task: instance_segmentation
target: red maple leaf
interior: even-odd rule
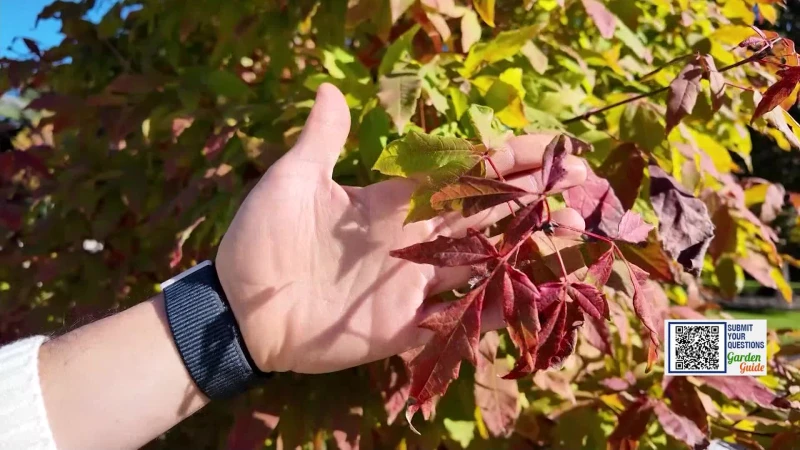
[[[603,253],[594,263],[589,266],[585,281],[593,284],[597,287],[600,288],[606,284],[612,272],[614,259],[613,254],[613,248],[611,248]]]
[[[666,385],[664,392],[664,396],[670,400],[670,407],[677,414],[688,418],[693,421],[696,426],[702,433],[707,434],[709,430],[708,417],[706,411],[694,385],[688,381],[686,377],[673,377]]]
[[[541,231],[547,240],[554,227],[546,227],[545,211],[549,211],[544,198],[566,175],[564,162],[575,146],[570,138],[560,136],[552,140],[544,153],[541,174],[542,191],[534,201],[522,207],[506,226],[499,249],[481,232],[469,229],[463,238],[442,237],[393,251],[390,255],[417,263],[441,267],[470,266],[474,275],[469,284],[473,288],[465,296],[438,307],[418,325],[433,332],[434,336],[424,347],[407,357],[411,378],[406,416],[410,422],[417,411],[430,412],[434,402],[458,375],[463,359],[476,365],[481,325],[481,314],[486,303],[501,308],[511,340],[520,352],[515,365],[503,378],[513,379],[542,370],[560,366],[575,349],[577,332],[585,322],[590,322],[586,332],[590,342],[605,353],[610,353],[610,333],[606,321],[610,316],[610,308],[602,289],[610,277],[616,254],[625,259],[611,238],[636,243],[646,239],[652,227],[631,211],[625,212],[609,184],[589,170],[591,180],[580,190],[571,190],[563,194],[568,204],[576,204],[589,225],[611,239],[589,232],[584,233],[609,243],[611,247],[590,264],[583,281],[569,277],[561,251],[550,239],[562,273],[558,281],[535,284],[529,274],[518,269],[539,255],[532,234]],[[466,215],[506,202],[534,194],[499,180],[462,176],[457,181],[439,189],[431,198],[432,207],[442,210],[459,210]],[[651,313],[643,302],[642,285],[648,274],[634,265],[629,265],[634,291],[634,306],[655,341],[650,350],[654,353],[658,343]],[[505,430],[507,413],[497,415],[497,430]],[[481,370],[490,371],[484,363]]]
[[[717,390],[727,397],[733,399],[753,402],[764,408],[786,408],[790,406],[789,401],[784,398],[776,396],[771,390],[752,377],[724,376],[719,376],[715,377],[704,377],[703,383]]]
[[[434,331],[435,335],[419,354],[409,364],[412,371],[412,378],[406,417],[410,425],[414,414],[425,405],[432,401],[434,397],[443,393],[453,379],[457,379],[462,359],[466,359],[476,365],[481,323],[481,314],[485,291],[485,283],[461,299],[450,303],[442,310],[425,318],[418,326]]]
[[[758,103],[751,119],[751,123],[760,117],[769,112],[782,103],[787,98],[791,95],[800,79],[800,67],[792,67],[782,70],[777,73],[782,78],[770,86],[763,94],[761,101]]]
[[[597,319],[609,319],[609,310],[605,295],[594,286],[590,284],[578,282],[574,282],[565,286],[567,295],[577,303],[584,312]]]
[[[585,321],[583,326],[581,329],[584,337],[590,345],[598,349],[604,354],[611,355],[612,353],[611,332],[605,319],[597,319],[585,313]]]
[[[622,204],[615,194],[608,181],[596,175],[592,169],[586,164],[587,178],[584,184],[567,189],[563,194],[566,205],[578,211],[585,221],[586,230],[601,234],[605,236],[613,236],[619,232],[619,224],[624,214]]]
[[[688,418],[678,414],[671,409],[662,401],[657,401],[654,406],[654,412],[659,422],[662,426],[665,432],[674,438],[685,443],[691,448],[705,448],[709,443],[707,438],[694,422]]]
[[[640,215],[632,211],[628,210],[624,214],[621,219],[618,226],[618,230],[615,237],[613,238],[633,243],[639,243],[646,240],[649,233],[654,227],[654,226],[643,221]]]
[[[465,238],[453,238],[441,236],[432,241],[416,244],[402,249],[390,251],[391,256],[422,264],[429,264],[442,267],[465,266],[482,263],[497,258],[499,254],[492,243],[481,233],[473,229],[469,229]]]
[[[525,240],[536,230],[540,229],[543,222],[544,202],[541,200],[537,200],[519,211],[506,229],[501,250],[504,254],[517,246],[521,242]]]
[[[539,340],[538,336],[541,329],[538,305],[541,296],[538,289],[524,273],[507,264],[499,268],[497,275],[492,279],[489,291],[491,297],[500,298],[502,302],[504,317],[507,323],[510,337],[519,350],[520,356],[510,374],[508,374],[503,378],[515,378],[533,372]]]
[[[540,320],[542,328],[539,334],[539,347],[535,367],[537,369],[547,369],[553,367],[559,368],[566,357],[570,355],[574,349],[577,330],[583,322],[583,315],[574,302],[566,302],[566,285],[561,282],[550,282],[539,286],[542,295],[539,307]]]
[[[644,288],[644,283],[648,280],[649,274],[637,266],[625,261],[630,273],[630,277],[634,292],[633,299],[634,310],[637,316],[648,331],[650,336],[650,344],[648,348],[648,353],[647,370],[649,370],[658,357],[657,352],[659,345],[658,329],[652,303],[645,297]]]
[[[452,210],[461,211],[464,216],[469,216],[489,208],[517,199],[531,193],[523,189],[498,180],[467,176],[461,176],[457,182],[443,187],[431,196],[431,206],[438,210]]]
[[[545,150],[543,155],[542,172],[542,180],[543,192],[548,192],[552,190],[556,183],[563,179],[567,172],[564,166],[564,161],[572,146],[567,136],[563,135],[557,135],[548,145]]]
[[[607,450],[628,450],[638,448],[638,440],[644,433],[651,418],[654,405],[653,400],[645,396],[640,396],[632,403],[619,415],[618,424],[608,439]]]

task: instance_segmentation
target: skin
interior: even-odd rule
[[[221,243],[215,263],[223,287],[253,359],[262,370],[313,373],[337,371],[394,355],[424,344],[432,335],[415,324],[430,311],[421,306],[426,296],[465,284],[469,276],[468,268],[440,269],[389,257],[389,251],[443,235],[462,236],[468,228],[482,229],[510,213],[506,204],[466,219],[455,214],[403,226],[414,182],[397,178],[362,188],[338,186],[330,176],[350,129],[350,114],[342,94],[332,85],[321,85],[312,111],[297,144],[271,168],[244,201]],[[164,313],[163,297],[159,295],[125,311],[90,324],[45,343],[39,354],[40,377],[47,415],[59,449],[98,449],[137,448],[158,436],[209,402],[190,379],[172,340]],[[536,192],[543,151],[553,136],[529,135],[515,138],[493,156],[494,164],[509,182]],[[583,182],[587,173],[580,159],[570,156],[566,163],[568,174],[557,188],[564,189]],[[574,210],[566,209],[553,213],[553,220],[582,230],[584,222]],[[484,314],[483,329],[495,329],[504,326],[498,307],[489,304]]]

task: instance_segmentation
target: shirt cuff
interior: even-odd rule
[[[0,448],[0,450],[17,450],[21,449],[44,450],[57,450],[47,417],[40,382],[38,367],[38,357],[40,345],[48,339],[44,336],[34,336],[0,347]]]

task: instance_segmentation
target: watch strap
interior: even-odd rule
[[[161,284],[169,326],[177,348],[190,375],[200,390],[210,399],[227,398],[246,390],[256,382],[270,375],[258,369],[246,349],[240,330],[223,291],[212,261],[206,261]]]

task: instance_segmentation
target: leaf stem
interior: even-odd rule
[[[551,211],[549,204],[547,201],[547,198],[543,195],[541,195],[544,205],[547,212],[547,222],[552,222],[552,218]]]
[[[654,75],[664,69],[677,62],[681,61],[690,57],[694,55],[694,53],[688,54],[676,57],[653,70],[641,76],[636,78],[637,81],[641,81],[646,79]]]
[[[502,182],[506,182],[506,181],[501,173],[497,168],[493,161],[489,155],[488,149],[484,156],[489,163],[492,168],[495,172],[498,177]],[[513,208],[509,202],[506,203],[512,216],[516,216],[515,215]],[[513,200],[521,207],[525,207],[518,199]]]
[[[551,245],[552,245],[560,265],[560,266],[564,280],[562,281],[566,282],[568,275],[563,259],[558,248],[552,238],[546,233],[544,233]]]
[[[754,89],[745,87],[739,85],[727,82],[723,83],[727,86],[728,86],[739,89],[745,91],[751,91]]]
[[[625,264],[630,276],[634,291],[634,295],[639,295],[640,293],[638,287],[638,282],[635,277],[635,275],[629,263],[619,248],[615,245],[612,246],[613,250]]]
[[[609,110],[644,98],[651,97],[669,90],[669,86],[665,86],[660,88],[625,99],[606,106],[588,111],[586,113],[573,117],[562,122],[564,124],[568,124],[587,119],[592,116]],[[761,54],[765,50],[763,49],[744,59],[719,69],[717,71],[721,73],[751,62],[761,59]]]
[[[425,111],[425,104],[421,96],[418,100],[418,108],[420,119],[420,124],[425,133],[428,133],[428,130],[426,126]]]
[[[608,243],[612,245],[612,246],[616,246],[613,240],[607,237],[602,236],[595,233],[584,230],[582,230],[569,226],[553,222],[553,224],[557,227],[563,228],[577,233],[584,234],[591,237]]]

